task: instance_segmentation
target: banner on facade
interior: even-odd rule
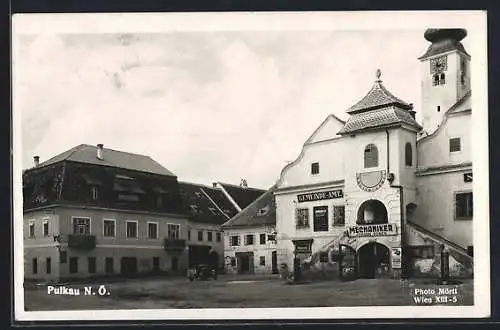
[[[299,203],[304,202],[316,201],[323,200],[339,198],[343,198],[343,192],[340,188],[339,190],[324,191],[320,192],[310,193],[297,195],[297,199]]]
[[[392,269],[399,269],[401,268],[402,260],[402,249],[400,248],[392,248],[392,258],[391,256]]]
[[[348,235],[351,237],[355,237],[378,236],[388,236],[397,235],[397,228],[395,224],[376,224],[372,225],[364,225],[352,226],[348,228]]]

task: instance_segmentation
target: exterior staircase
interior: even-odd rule
[[[438,248],[443,244],[450,254],[454,259],[465,267],[471,270],[473,269],[473,258],[468,254],[467,249],[427,229],[411,221],[407,221],[407,229],[413,230],[419,234],[423,238],[432,241]]]

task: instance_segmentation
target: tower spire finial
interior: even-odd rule
[[[378,69],[376,71],[376,81],[378,82],[382,81],[380,79],[381,75],[381,71],[382,70]]]

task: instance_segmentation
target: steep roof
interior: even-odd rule
[[[386,108],[378,109],[365,113],[360,113],[352,115],[348,120],[343,128],[338,132],[341,134],[353,133],[362,130],[379,127],[385,127],[398,126],[404,124],[409,125],[419,131],[423,128],[419,125],[409,112],[392,106]]]
[[[221,186],[230,196],[239,207],[243,209],[249,205],[257,199],[261,195],[266,192],[266,190],[247,187],[243,187],[235,185],[224,183],[219,183]]]
[[[369,110],[384,107],[391,105],[396,105],[401,108],[408,110],[412,110],[412,106],[395,96],[384,87],[380,79],[381,73],[378,69],[376,74],[377,78],[371,90],[358,102],[349,108],[346,112],[351,114],[368,111]]]
[[[97,158],[97,147],[85,144],[82,144],[53,157],[46,161],[39,164],[37,168],[57,163],[63,161],[70,161],[98,165],[109,166],[126,169],[162,175],[176,177],[173,173],[158,163],[148,156],[125,152],[115,150],[111,149],[103,148],[103,160]]]
[[[191,215],[191,219],[195,222],[206,223],[221,225],[238,212],[225,197],[222,191],[198,184],[185,182],[179,182],[179,188],[184,210]]]
[[[413,106],[403,101],[388,91],[382,84],[380,79],[381,73],[378,69],[376,75],[376,80],[372,88],[365,97],[346,111],[351,115],[343,127],[337,134],[346,134],[356,132],[367,129],[373,129],[379,127],[389,127],[400,126],[405,124],[419,131],[423,128],[418,124],[414,118]]]
[[[263,194],[239,213],[221,226],[225,229],[231,228],[250,227],[269,225],[273,227],[276,223],[276,206],[274,192],[277,186],[275,185]]]

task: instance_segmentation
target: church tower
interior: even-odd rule
[[[421,65],[422,107],[422,122],[425,133],[432,134],[440,125],[447,110],[449,109],[470,91],[470,56],[466,51],[461,42],[467,35],[466,29],[428,29],[424,35],[425,39],[431,43],[425,54],[419,58]]]

